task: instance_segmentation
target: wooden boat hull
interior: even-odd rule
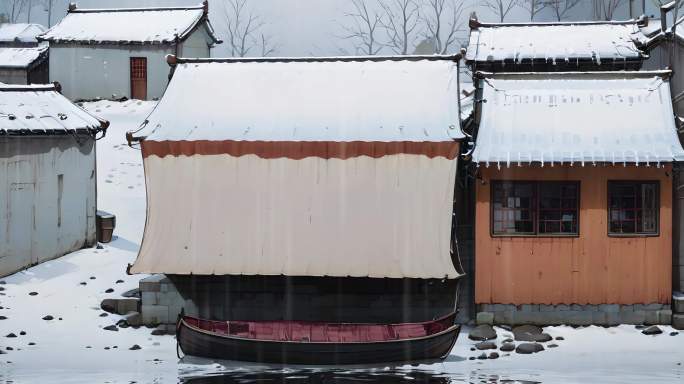
[[[423,360],[443,359],[448,356],[455,343],[460,332],[460,325],[454,325],[443,331],[427,336],[411,339],[371,342],[302,342],[259,340],[216,334],[192,326],[180,318],[177,328],[177,341],[184,354],[201,357],[218,359],[257,362],[275,364],[338,365],[390,363],[405,363]]]

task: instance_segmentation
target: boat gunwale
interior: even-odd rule
[[[454,331],[455,329],[460,333],[461,324],[454,324],[442,331],[436,333],[415,338],[410,338],[391,340],[367,341],[352,341],[348,342],[326,341],[304,341],[282,340],[272,340],[248,338],[230,335],[224,335],[198,328],[187,323],[184,316],[179,319],[177,334],[183,325],[189,329],[209,336],[219,337],[224,339],[228,339],[261,343],[281,343],[292,344],[313,345],[322,344],[320,345],[339,344],[349,345],[360,344],[400,343],[405,342],[418,341],[435,338]],[[455,344],[454,340],[451,347]],[[351,325],[355,323],[347,323]],[[413,323],[405,323],[409,325]],[[419,324],[426,324],[424,323],[416,323]]]

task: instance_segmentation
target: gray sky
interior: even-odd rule
[[[344,34],[340,25],[349,21],[342,16],[349,8],[350,0],[249,0],[249,6],[260,15],[265,23],[265,34],[271,36],[277,47],[276,55],[283,56],[338,55],[342,50],[353,53],[352,43],[338,38]],[[199,4],[202,0],[76,0],[78,5],[85,8],[122,7],[139,7],[161,5],[178,5]],[[463,14],[464,30],[461,37],[465,39],[467,35],[467,19],[471,11],[475,10],[482,21],[498,21],[494,15],[481,3],[485,0],[464,0],[465,10]],[[226,37],[223,32],[225,25],[222,12],[223,0],[210,0],[210,15],[213,23],[221,37]],[[584,2],[575,8],[570,18],[576,20],[590,19],[592,14],[591,7],[592,0],[581,0]],[[41,4],[43,0],[33,0],[32,21],[47,24],[47,13],[45,7]],[[53,0],[53,24],[65,15],[69,0]],[[525,10],[517,7],[505,21],[527,21],[527,16]],[[616,19],[629,18],[628,9],[628,0],[623,0],[626,6],[617,14]],[[225,45],[218,47],[212,54],[216,56],[225,56],[227,51]],[[538,17],[538,21],[548,21],[552,18],[548,12],[544,12]],[[652,14],[656,9],[653,4],[653,0],[646,0],[648,12]],[[640,9],[641,0],[634,0],[636,7]],[[26,11],[20,21],[26,21]],[[367,0],[368,4],[374,3],[378,0]],[[382,53],[391,53],[388,49]],[[0,4],[4,2],[9,0],[0,0]]]

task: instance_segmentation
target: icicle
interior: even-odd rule
[[[507,155],[506,166],[508,168],[510,168],[510,151],[507,151]]]

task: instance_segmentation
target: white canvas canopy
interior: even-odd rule
[[[130,272],[138,273],[385,277],[394,278],[458,278],[450,253],[454,182],[459,147],[457,65],[453,58],[431,57],[420,60],[416,58],[291,60],[178,60],[173,78],[162,100],[135,136],[141,140],[148,192],[147,221],[140,253]]]
[[[483,88],[480,123],[473,158],[478,163],[505,165],[537,162],[542,163],[626,163],[649,164],[684,160],[684,152],[677,136],[667,71],[659,72],[614,72],[513,74],[484,75],[481,84]]]

